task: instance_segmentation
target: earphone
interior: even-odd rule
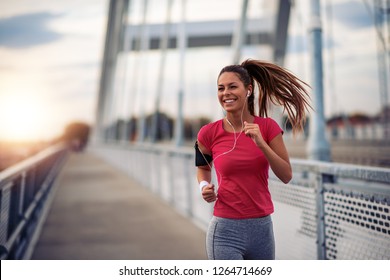
[[[249,91],[251,90],[248,90],[247,97],[249,97],[251,92]]]

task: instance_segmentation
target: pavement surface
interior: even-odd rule
[[[90,153],[89,152],[71,154],[56,181],[54,198],[31,258],[38,260],[186,260],[206,259],[205,244],[205,232],[188,219],[184,217],[148,190],[142,187],[122,172]]]

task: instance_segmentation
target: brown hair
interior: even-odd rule
[[[259,90],[259,116],[268,117],[268,109],[271,104],[282,106],[288,115],[288,118],[293,128],[293,132],[302,131],[306,118],[306,114],[305,110],[311,107],[308,101],[309,96],[305,88],[308,84],[304,82],[286,69],[275,64],[259,60],[247,59],[239,65],[230,65],[223,68],[218,77],[225,72],[233,72],[237,74],[239,78],[243,83],[245,87],[251,85],[254,90],[255,82]],[[255,115],[254,108],[254,93],[248,97],[248,107],[250,114]]]

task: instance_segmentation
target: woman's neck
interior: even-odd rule
[[[244,125],[244,123],[245,121],[251,123],[254,121],[254,116],[252,116],[249,112],[245,113],[244,111],[243,115],[239,114],[230,114],[228,113],[225,118],[227,123],[230,129],[233,125],[235,131],[241,131]]]

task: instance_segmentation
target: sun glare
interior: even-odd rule
[[[37,140],[41,137],[39,134],[44,124],[44,114],[47,109],[42,101],[30,95],[16,94],[8,95],[0,96],[0,138],[12,141],[22,141]]]

